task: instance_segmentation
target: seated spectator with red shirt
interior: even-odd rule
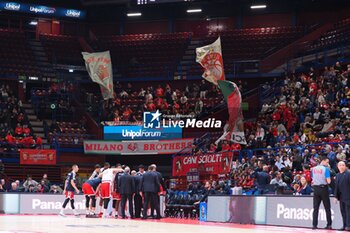
[[[16,128],[15,131],[15,135],[18,136],[22,136],[23,134],[23,127],[18,123]]]

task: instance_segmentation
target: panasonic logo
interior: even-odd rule
[[[283,204],[277,204],[277,209],[276,213],[277,215],[277,219],[297,220],[303,220],[307,221],[313,219],[312,215],[314,210],[313,209],[305,208],[291,208],[287,207]],[[319,220],[324,221],[326,221],[326,213],[324,209],[320,209],[319,212]],[[334,212],[335,211],[331,210],[332,217],[332,221],[334,218]]]
[[[32,199],[32,209],[34,210],[38,209],[39,210],[60,210],[62,206],[62,203],[53,201],[52,202],[48,201],[42,201],[39,199]],[[83,201],[75,203],[75,208],[78,209],[84,210],[85,208],[85,200],[83,200]],[[66,206],[70,208],[70,205],[68,205]]]

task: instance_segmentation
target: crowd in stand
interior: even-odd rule
[[[52,185],[48,179],[47,173],[46,175],[45,173],[40,181],[40,182],[34,180],[31,175],[28,175],[26,180],[23,182],[19,182],[21,181],[17,180],[11,183],[6,183],[6,179],[1,179],[0,182],[0,192],[15,192],[40,193],[44,193],[61,194],[62,190],[60,186],[58,185]]]
[[[195,82],[188,84],[182,88],[172,88],[170,84],[144,87],[139,89],[134,88],[131,83],[123,84],[117,82],[115,86],[115,94],[114,99],[109,101],[104,107],[102,117],[101,116],[102,121],[115,121],[113,122],[127,121],[131,122],[142,121],[144,111],[154,111],[158,108],[163,114],[170,115],[174,115],[178,114],[195,116],[204,113],[208,112],[224,100],[221,93],[217,86],[211,84],[203,80],[202,82],[198,83]],[[100,102],[97,97],[89,94],[86,94],[87,103],[91,105],[90,111],[93,111],[99,108]],[[243,90],[243,84],[240,80],[239,87]]]
[[[17,99],[12,89],[7,85],[2,84],[0,88],[0,142],[6,143],[6,149],[10,149],[16,147],[23,147],[27,148],[31,147],[40,146],[42,143],[42,139],[34,135],[30,124],[24,110],[23,109],[21,100]]]
[[[312,193],[311,186],[310,168],[319,164],[321,156],[326,156],[329,160],[333,178],[337,171],[336,162],[348,160],[350,156],[350,73],[350,65],[343,67],[338,61],[335,66],[327,67],[319,73],[311,68],[309,72],[298,75],[292,73],[286,77],[279,96],[264,103],[261,111],[255,123],[245,121],[245,133],[248,145],[242,147],[238,144],[222,140],[217,147],[214,143],[207,144],[205,151],[212,152],[235,150],[232,171],[221,184],[217,186],[217,180],[212,181],[212,190],[227,190],[222,193],[229,193],[229,187],[242,187],[243,189],[256,191],[260,181],[257,174],[266,173],[265,185],[270,184],[282,190],[287,190],[296,194],[308,194]],[[196,147],[194,153],[204,153]],[[329,187],[334,188],[334,180]],[[259,192],[266,192],[266,190],[259,190]],[[276,94],[279,90],[273,90]]]
[[[67,119],[74,119],[77,110],[72,103],[72,95],[76,89],[76,86],[70,82],[63,82],[52,82],[48,88],[39,88],[31,90],[31,101],[35,111],[39,119],[51,118],[60,120]]]

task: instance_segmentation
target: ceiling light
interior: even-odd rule
[[[36,21],[33,21],[29,22],[29,25],[35,26],[39,23]]]
[[[143,15],[139,12],[135,12],[137,13],[127,13],[128,18],[129,17],[134,17]]]
[[[263,9],[267,7],[266,5],[251,5],[250,8],[253,9]]]
[[[202,12],[202,9],[189,9],[188,8],[187,13],[197,13]]]

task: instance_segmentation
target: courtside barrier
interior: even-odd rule
[[[272,196],[251,196],[239,195],[237,196],[209,196],[208,198],[207,221],[220,222],[225,222],[247,224],[252,224],[275,225],[282,226],[305,227],[312,227],[313,201],[313,196],[280,196],[276,195]],[[332,226],[335,230],[343,226],[339,203],[335,203],[335,198],[331,196],[331,210],[333,223]],[[326,215],[322,203],[319,212],[319,223],[318,227],[321,228],[326,226]]]
[[[41,194],[19,193],[2,193],[0,196],[0,213],[11,214],[58,214],[61,208],[63,202],[65,198],[64,195],[54,194]],[[75,195],[75,207],[78,213],[85,214],[85,199],[84,195]],[[160,208],[163,217],[163,215],[165,208],[165,197],[160,195]],[[67,214],[73,213],[70,210],[70,205],[67,205]],[[112,201],[110,201],[109,211],[113,210],[111,207]],[[121,213],[118,214],[121,215]]]

